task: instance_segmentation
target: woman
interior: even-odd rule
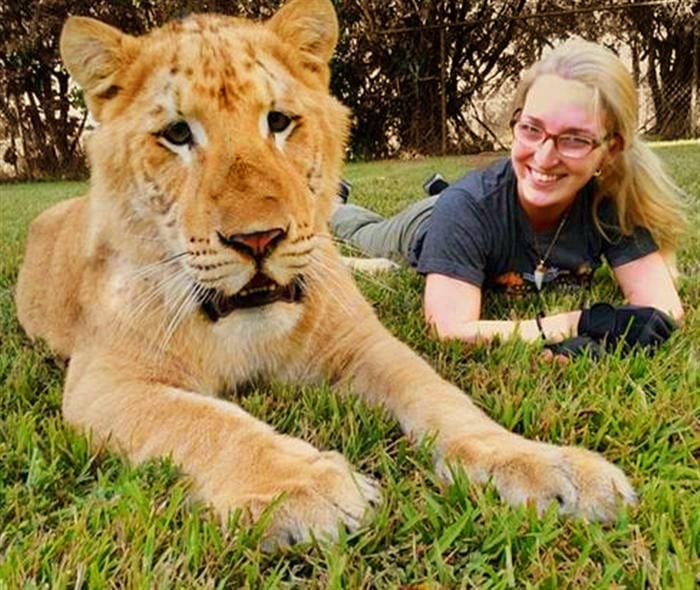
[[[437,196],[418,202],[388,221],[356,206],[340,206],[332,219],[333,232],[373,256],[402,257],[426,277],[424,304],[425,317],[442,339],[485,340],[517,334],[523,339],[559,342],[577,334],[585,339],[568,343],[558,352],[573,353],[595,341],[616,344],[635,321],[639,332],[646,325],[653,345],[664,339],[684,313],[674,284],[672,255],[685,222],[682,194],[663,170],[660,161],[636,134],[638,109],[635,86],[629,73],[612,52],[588,41],[572,40],[552,52],[525,73],[516,91],[511,124],[514,138],[510,158],[481,171],[471,172]],[[631,306],[599,306],[520,321],[487,321],[479,319],[484,288],[539,290],[563,281],[587,283],[604,256]]]

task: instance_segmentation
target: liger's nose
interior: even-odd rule
[[[248,255],[257,260],[262,258],[269,254],[286,235],[286,231],[281,228],[272,228],[274,229],[248,233],[234,234],[226,236],[219,232],[218,234],[220,239],[223,244],[237,251]]]

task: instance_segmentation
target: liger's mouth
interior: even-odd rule
[[[233,295],[227,295],[215,289],[207,289],[201,297],[201,308],[210,320],[214,322],[238,309],[246,309],[264,306],[277,302],[296,303],[301,301],[304,295],[304,281],[302,276],[298,276],[286,286],[280,285],[263,273],[258,272],[240,291]]]

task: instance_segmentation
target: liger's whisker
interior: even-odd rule
[[[167,266],[172,264],[185,256],[190,255],[188,251],[183,251],[149,264],[139,267],[127,275],[128,280],[138,279],[158,271]]]
[[[355,253],[359,254],[363,257],[370,257],[354,244],[349,241],[334,235],[330,234],[316,234],[316,237],[328,240],[339,246],[345,247]]]
[[[183,298],[166,329],[161,345],[161,349],[164,351],[175,332],[187,314],[192,296],[192,286],[186,290]]]
[[[134,301],[134,305],[131,306],[126,315],[119,318],[119,324],[116,330],[116,336],[120,338],[126,335],[132,328],[137,321],[142,318],[143,314],[151,304],[170,290],[172,286],[176,284],[181,280],[180,273],[176,272],[166,276],[156,283],[152,285],[148,285],[144,290]]]
[[[307,274],[309,277],[318,288],[324,290],[346,313],[351,314],[353,310],[350,297],[345,297],[346,292],[338,278],[333,271],[333,267],[328,263],[330,259],[324,257],[324,254],[319,253],[313,257],[317,266],[310,265]]]
[[[364,279],[389,292],[393,293],[397,293],[396,289],[376,279],[376,278],[361,271],[357,271],[362,277]],[[328,253],[324,252],[320,255],[328,258]],[[319,258],[317,258],[320,265],[325,263]]]
[[[167,345],[179,323],[178,317],[186,305],[192,285],[187,281],[186,277],[180,276],[180,291],[170,305],[166,305],[166,307],[174,310],[169,321],[166,314],[157,331],[158,335],[162,335],[158,349],[161,355],[166,353]]]

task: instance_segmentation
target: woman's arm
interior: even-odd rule
[[[653,252],[638,259],[613,268],[614,274],[626,298],[630,304],[654,307],[668,314],[679,323],[683,318],[683,308],[670,271],[662,255],[658,252]]]
[[[457,339],[468,342],[483,340],[490,340],[497,336],[502,339],[506,339],[516,334],[525,341],[535,341],[541,338],[537,324],[534,319],[518,321],[502,320],[479,320],[482,294],[480,288],[470,283],[439,274],[427,274],[424,296],[424,312],[426,320],[434,329],[441,340]],[[575,334],[581,311],[573,311],[544,317],[540,320],[548,342],[557,342]]]
[[[516,334],[525,341],[535,341],[541,338],[535,319],[518,321],[502,320],[479,320],[482,294],[480,288],[470,283],[439,274],[427,274],[424,296],[424,312],[426,320],[434,329],[441,340],[457,339],[468,342],[492,339],[497,336],[506,339]],[[683,308],[669,269],[660,253],[656,252],[614,268],[613,272],[628,302],[635,305],[654,307],[669,314],[677,323],[683,319]],[[548,342],[557,342],[577,334],[577,328],[581,312],[577,310],[548,316],[540,320]]]

